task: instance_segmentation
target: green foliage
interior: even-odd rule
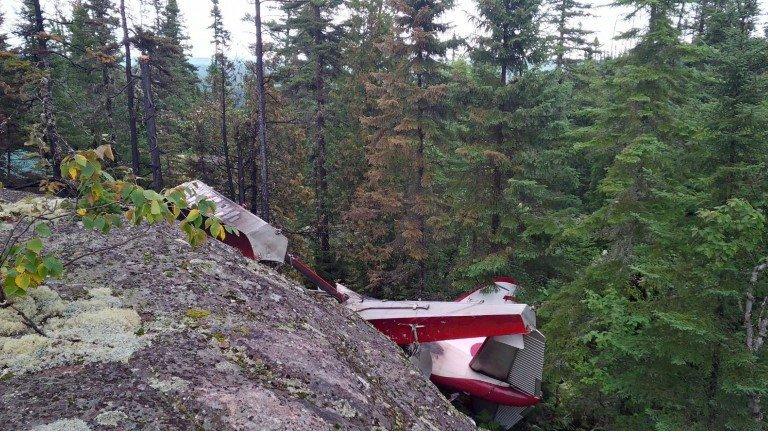
[[[463,41],[448,38],[449,26],[440,19],[453,3],[439,0],[291,0],[279,4],[284,16],[268,25],[266,69],[268,166],[273,221],[289,235],[292,249],[350,286],[384,298],[449,298],[489,277],[507,274],[522,281],[521,299],[534,305],[548,342],[543,401],[526,426],[556,429],[766,429],[759,397],[768,398],[768,357],[759,335],[767,296],[768,229],[768,42],[759,33],[758,3],[730,0],[684,3],[661,0],[619,0],[635,27],[623,35],[626,53],[601,54],[579,23],[589,6],[574,0],[477,0],[477,36]],[[18,176],[18,151],[27,143],[46,152],[49,139],[40,121],[42,80],[50,72],[59,132],[72,149],[99,148],[70,154],[61,167],[65,183],[44,181],[44,191],[77,194],[75,213],[87,228],[105,232],[121,224],[181,220],[181,228],[192,244],[202,240],[206,230],[219,239],[233,231],[213,218],[210,202],[188,209],[179,190],[152,191],[141,188],[144,178],[115,179],[103,168],[112,157],[124,161],[127,151],[119,52],[114,40],[114,10],[110,0],[77,1],[63,25],[46,19],[47,33],[36,36],[32,1],[24,1],[19,11],[19,47],[0,34],[0,145],[10,161],[7,184],[33,181]],[[224,127],[231,131],[237,191],[257,190],[260,160],[255,151],[258,112],[252,68],[246,66],[243,80],[224,55],[229,36],[216,1],[211,18],[217,57],[201,87],[185,54],[186,40],[178,4],[154,1],[157,18],[151,28],[129,28],[135,48],[150,56],[158,109],[159,141],[171,185],[197,177],[223,191],[228,182],[220,149]],[[41,221],[9,251],[2,275],[11,294],[17,295],[63,267],[44,253],[48,222]],[[56,54],[44,74],[36,44],[42,36]]]
[[[95,230],[108,234],[111,229],[122,226],[126,222],[136,225],[144,223],[151,225],[163,222],[173,223],[186,211],[186,215],[180,223],[180,227],[193,247],[205,241],[207,233],[216,238],[224,239],[227,233],[236,233],[235,229],[224,225],[214,215],[216,206],[213,202],[203,199],[191,206],[187,203],[185,191],[179,188],[168,189],[161,192],[145,189],[130,181],[116,179],[104,168],[104,164],[114,159],[112,148],[106,144],[92,150],[80,151],[66,157],[61,163],[61,175],[67,184],[52,183],[47,186],[54,189],[66,187],[76,190],[77,196],[73,215],[82,221],[84,228]],[[59,277],[65,269],[59,257],[44,253],[44,239],[52,234],[49,222],[36,222],[52,215],[42,214],[31,221],[23,231],[33,227],[34,237],[22,242],[18,240],[24,233],[18,234],[15,229],[9,232],[3,252],[0,273],[4,281],[4,296],[0,297],[0,303],[26,293],[28,289],[42,284],[47,277]]]
[[[3,263],[0,273],[4,280],[3,291],[5,299],[23,295],[31,288],[39,285],[48,277],[57,277],[62,274],[63,268],[59,259],[52,255],[44,254],[43,239],[51,235],[50,227],[44,222],[39,222],[34,225],[35,236],[26,241],[10,245],[3,253]]]

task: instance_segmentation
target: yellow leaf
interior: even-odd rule
[[[20,274],[16,276],[14,280],[17,286],[23,289],[26,289],[30,284],[30,279],[29,274],[25,273],[20,273]]]
[[[200,211],[197,209],[192,209],[189,213],[186,219],[189,221],[193,221],[197,219],[200,215]]]
[[[127,220],[132,221],[134,217],[134,210],[132,209],[130,209],[125,211],[124,215]]]
[[[74,180],[77,178],[77,171],[76,167],[73,166],[69,168],[68,172],[70,176],[71,179]]]
[[[77,209],[77,214],[80,216],[84,216],[87,212],[87,210],[83,208],[79,208],[81,209]]]

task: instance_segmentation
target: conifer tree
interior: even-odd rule
[[[224,27],[218,0],[212,0],[211,16],[213,20],[212,24],[209,28],[213,31],[214,59],[211,71],[216,78],[216,92],[219,104],[221,143],[225,164],[226,184],[227,190],[230,197],[235,197],[235,192],[232,171],[232,164],[229,151],[229,147],[227,133],[227,95],[229,83],[228,76],[232,68],[232,64],[227,58],[224,52],[228,47],[230,39],[230,34]]]
[[[592,48],[590,41],[588,39],[592,32],[584,29],[580,21],[591,15],[586,10],[591,6],[577,0],[556,0],[552,2],[552,12],[551,21],[554,25],[556,29],[554,45],[555,65],[556,69],[562,69],[578,61],[579,57],[574,58],[572,54],[580,52],[582,58],[589,53]]]
[[[0,31],[0,147],[5,153],[4,158],[4,184],[10,186],[14,185],[12,153],[22,147],[27,139],[26,125],[30,123],[31,105],[37,95],[37,85],[40,80],[39,72],[32,62],[22,57],[19,52],[8,43],[8,35]],[[0,8],[0,28],[3,27],[5,16]]]
[[[129,142],[131,154],[131,163],[133,175],[138,177],[140,174],[140,156],[138,144],[138,137],[135,101],[135,84],[133,74],[133,69],[131,51],[131,40],[129,36],[127,19],[126,15],[125,0],[120,0],[120,16],[122,32],[122,41],[124,52],[125,63],[124,68],[126,87],[125,91],[128,114]]]
[[[754,221],[764,220],[768,206],[764,192],[768,186],[765,174],[768,148],[766,130],[768,122],[762,110],[766,103],[768,46],[764,39],[752,36],[759,14],[755,2],[712,1],[704,32],[700,41],[714,50],[710,62],[716,79],[708,92],[713,102],[700,111],[707,138],[702,144],[700,161],[702,181],[711,191],[704,205],[712,212],[733,213],[735,208],[753,212]],[[708,264],[707,280],[739,300],[737,307],[723,298],[717,304],[718,329],[725,337],[730,335],[728,329],[742,325],[748,333],[758,334],[761,320],[765,318],[766,310],[751,305],[766,294],[760,283],[762,279],[759,269],[768,259],[765,237],[750,231],[748,239],[729,232],[729,238],[734,244],[739,240],[743,242],[741,249],[749,254],[730,253],[726,262]],[[759,381],[755,382],[753,377],[762,373],[768,365],[760,359],[761,344],[747,335],[745,356],[750,373],[742,385],[747,388],[746,395],[749,414],[757,423],[743,427],[758,427],[763,418],[760,396],[766,387]],[[717,360],[733,350],[732,346],[741,346],[740,336],[714,344],[713,355]],[[713,406],[724,407],[725,378],[719,378],[709,397]],[[711,410],[710,424],[716,427],[718,418],[727,410]],[[721,376],[729,376],[728,363],[723,360]],[[718,230],[731,230],[721,222]],[[711,218],[709,228],[720,220]]]
[[[330,199],[328,195],[327,138],[327,117],[328,79],[340,71],[339,58],[339,45],[344,33],[343,28],[334,22],[341,4],[341,0],[290,0],[281,5],[287,16],[283,24],[272,26],[274,31],[286,32],[285,47],[280,54],[291,61],[286,65],[294,69],[290,75],[282,74],[287,78],[286,83],[290,88],[308,91],[313,104],[307,107],[312,116],[313,142],[312,162],[315,191],[314,203],[315,207],[314,223],[316,246],[316,263],[321,270],[328,271],[334,260],[330,245]]]
[[[587,197],[596,209],[573,230],[565,231],[584,266],[547,306],[552,314],[546,327],[554,332],[565,322],[582,322],[576,335],[554,349],[569,357],[569,363],[559,365],[574,374],[579,383],[594,383],[596,387],[580,386],[579,392],[599,394],[600,405],[609,409],[596,408],[595,415],[610,423],[629,428],[705,427],[711,401],[707,395],[717,374],[717,359],[707,347],[717,340],[714,293],[702,294],[691,280],[691,251],[696,249],[692,233],[696,208],[695,194],[688,195],[686,185],[691,173],[689,164],[678,164],[686,155],[686,139],[694,133],[687,108],[695,105],[688,85],[693,75],[686,62],[691,60],[691,52],[684,47],[672,22],[674,2],[631,0],[622,3],[645,12],[648,19],[647,27],[629,32],[641,40],[628,54],[617,60],[608,79],[605,105],[597,109],[595,123],[585,127],[578,148],[590,151],[588,157],[604,169],[591,169],[596,190]],[[569,310],[558,309],[563,303],[583,305]],[[652,378],[636,372],[653,370]],[[685,409],[678,401],[687,400]]]
[[[254,0],[254,13],[253,18],[256,36],[254,48],[256,59],[254,67],[255,71],[257,106],[256,134],[258,138],[259,187],[257,188],[255,157],[253,157],[252,171],[252,197],[251,210],[257,212],[265,221],[270,222],[270,205],[269,168],[267,142],[266,117],[266,97],[264,71],[264,49],[262,35],[261,0]]]
[[[475,284],[481,279],[502,274],[517,274],[529,287],[535,282],[525,277],[541,277],[551,265],[543,255],[550,235],[559,218],[550,213],[576,204],[571,196],[576,174],[569,166],[566,147],[561,138],[565,126],[564,111],[566,85],[557,82],[555,73],[540,70],[545,58],[545,37],[539,28],[540,2],[488,1],[480,2],[478,22],[488,32],[470,52],[473,61],[470,67],[457,62],[454,78],[461,83],[452,98],[471,108],[457,113],[461,132],[459,143],[451,153],[451,169],[446,177],[446,189],[451,207],[447,230],[456,234],[455,262],[450,266],[453,280],[462,284]]]
[[[160,28],[154,32],[149,32],[145,30],[144,34],[154,34],[157,40],[158,47],[162,45],[163,56],[153,60],[162,71],[156,76],[159,85],[158,94],[158,103],[164,110],[181,113],[185,107],[192,105],[199,98],[198,79],[195,68],[189,61],[186,54],[188,37],[186,36],[182,21],[182,17],[176,0],[167,0],[160,19]],[[175,124],[179,119],[167,119]],[[168,133],[175,133],[175,131],[168,131]]]
[[[450,44],[440,39],[447,26],[439,21],[442,14],[451,7],[451,2],[440,0],[395,0],[390,3],[395,12],[395,24],[386,51],[395,61],[390,70],[373,74],[373,80],[367,84],[367,94],[374,101],[375,111],[363,121],[370,129],[367,145],[368,170],[365,183],[358,189],[355,205],[346,218],[355,225],[358,238],[363,239],[361,259],[369,265],[369,289],[378,294],[422,296],[427,294],[430,235],[428,221],[434,214],[435,203],[430,194],[435,167],[431,160],[444,135],[443,118],[447,88],[443,81],[441,60]]]
[[[67,98],[59,98],[58,106],[66,112],[77,112],[78,119],[74,120],[66,133],[70,138],[70,144],[76,147],[92,146],[94,142],[104,142],[114,147],[116,143],[115,110],[113,100],[117,91],[114,84],[117,61],[118,45],[114,35],[118,21],[113,14],[113,6],[109,0],[90,0],[73,4],[73,18],[67,25],[69,32],[68,57],[72,62],[61,65],[60,69],[66,70],[69,77],[70,87]],[[87,130],[81,127],[83,123],[87,126]],[[81,138],[75,139],[78,134]]]
[[[54,104],[53,71],[49,43],[52,37],[45,29],[45,16],[41,6],[40,0],[24,0],[20,14],[22,18],[18,33],[24,38],[26,45],[26,51],[42,73],[39,86],[43,135],[47,146],[43,153],[48,156],[54,177],[60,175],[60,165],[66,145],[59,134]]]

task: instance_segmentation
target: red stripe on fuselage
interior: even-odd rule
[[[523,334],[528,332],[520,315],[484,315],[480,316],[446,316],[407,318],[373,319],[369,320],[375,327],[399,345],[405,345],[417,342],[431,342],[444,340],[494,336],[512,334]]]
[[[462,391],[474,396],[491,402],[509,406],[515,406],[520,407],[536,405],[541,399],[511,387],[504,387],[483,381],[465,378],[447,377],[432,374],[430,377],[431,381],[438,386],[457,391]]]

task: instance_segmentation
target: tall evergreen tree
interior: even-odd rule
[[[568,357],[569,361],[558,364],[555,374],[563,373],[569,386],[579,381],[577,392],[597,395],[598,405],[586,409],[595,421],[631,428],[705,427],[711,412],[713,380],[720,380],[717,356],[707,347],[717,346],[716,291],[702,292],[692,280],[692,256],[697,194],[687,188],[691,165],[677,163],[689,155],[685,149],[694,130],[687,108],[697,105],[690,91],[691,70],[686,63],[691,57],[673,23],[674,2],[628,1],[622,3],[647,13],[648,26],[628,33],[641,39],[627,55],[617,60],[607,83],[607,101],[597,111],[595,123],[587,127],[578,148],[590,150],[590,158],[605,168],[592,168],[596,190],[588,197],[596,210],[566,233],[583,266],[576,277],[546,304],[545,315],[551,313],[546,328],[556,335],[555,351]],[[557,327],[567,322],[579,323],[575,337],[562,338]],[[582,305],[568,310],[560,309],[563,304]],[[583,411],[583,401],[573,401]]]
[[[125,61],[124,68],[126,87],[125,91],[128,114],[129,143],[131,154],[131,164],[134,177],[140,175],[140,156],[138,142],[137,117],[135,103],[135,87],[131,51],[131,40],[129,36],[128,25],[126,14],[125,0],[120,0],[120,16],[122,32],[122,41]]]
[[[233,181],[232,164],[230,156],[228,139],[227,134],[228,130],[227,119],[227,97],[229,82],[228,77],[233,66],[226,56],[224,52],[228,47],[230,39],[230,34],[224,27],[218,0],[212,0],[211,16],[213,21],[209,28],[213,31],[214,61],[211,71],[216,78],[216,92],[219,102],[221,144],[225,163],[226,185],[230,197],[235,197],[235,190]]]
[[[40,80],[39,71],[31,61],[22,57],[20,53],[9,44],[7,34],[0,32],[0,148],[4,153],[4,184],[10,186],[14,185],[15,176],[12,171],[13,166],[12,153],[23,147],[28,135],[25,126],[31,122],[30,115],[32,111],[32,105],[37,95],[37,85]],[[0,28],[3,27],[5,17],[2,10],[0,10]]]
[[[468,105],[470,109],[457,112],[460,141],[450,157],[451,169],[446,177],[446,189],[452,208],[447,222],[450,232],[455,233],[453,261],[449,266],[453,280],[463,285],[476,284],[481,279],[501,274],[515,274],[530,286],[546,273],[552,264],[543,256],[549,239],[559,220],[553,212],[576,206],[577,202],[570,196],[574,188],[576,174],[569,165],[567,148],[561,138],[565,126],[564,111],[566,86],[557,82],[555,73],[540,70],[546,57],[545,37],[539,27],[540,3],[536,1],[487,1],[479,3],[479,22],[487,32],[470,53],[473,60],[471,66],[457,63],[454,77],[461,83],[453,97],[457,106]]]
[[[754,230],[744,233],[738,232],[719,219],[708,218],[710,232],[725,233],[733,244],[738,244],[744,253],[730,253],[713,248],[722,261],[707,265],[707,282],[730,294],[717,302],[718,329],[727,339],[713,345],[713,357],[724,357],[726,352],[739,351],[747,360],[738,367],[750,370],[748,375],[729,372],[729,363],[723,359],[721,376],[715,383],[718,387],[712,389],[710,399],[713,406],[722,407],[729,375],[742,375],[744,392],[739,392],[740,396],[746,395],[749,414],[757,423],[743,427],[762,427],[763,414],[760,400],[766,385],[753,377],[763,374],[767,365],[761,358],[760,331],[764,334],[767,320],[765,308],[757,308],[756,300],[766,296],[759,269],[768,259],[765,237],[758,230],[763,227],[768,204],[764,191],[768,186],[766,175],[768,145],[766,105],[768,45],[764,39],[753,37],[759,13],[755,2],[725,1],[711,2],[705,31],[700,41],[712,49],[710,63],[716,79],[708,91],[713,100],[700,111],[706,134],[701,149],[701,181],[711,191],[704,205],[714,214],[726,213],[730,217],[737,209],[749,214]],[[725,412],[724,408],[711,411],[710,425],[715,426]],[[745,342],[738,336],[734,338],[729,330],[743,325],[746,331]],[[735,306],[730,298],[740,299]],[[736,347],[747,346],[747,352]]]
[[[581,58],[591,52],[592,47],[589,37],[592,32],[584,29],[582,26],[583,19],[591,15],[586,10],[591,6],[577,0],[554,0],[551,5],[553,10],[550,20],[555,27],[555,39],[554,44],[555,66],[558,70],[578,62],[579,57],[573,57],[573,53],[581,53]]]
[[[309,1],[305,0],[291,0],[280,5],[287,15],[284,24],[273,26],[273,30],[287,33],[286,45],[280,54],[287,59],[291,59],[289,65],[294,71],[285,83],[290,87],[308,91],[312,101],[311,106],[307,107],[312,116],[313,142],[312,162],[315,194],[314,200],[315,208],[314,222],[316,246],[316,261],[319,268],[326,271],[330,270],[334,259],[330,246],[331,228],[328,190],[327,143],[327,115],[328,79],[340,72],[339,45],[344,33],[343,28],[334,22],[341,4],[340,0]]]
[[[68,74],[70,87],[67,92],[67,97],[59,98],[58,105],[65,112],[76,112],[79,118],[67,123],[70,144],[76,147],[90,147],[96,142],[104,142],[114,147],[116,143],[115,107],[113,101],[117,92],[115,81],[116,68],[118,61],[118,45],[114,36],[118,22],[113,13],[113,6],[109,0],[90,0],[73,4],[73,19],[68,23],[69,37],[67,54],[71,62],[63,63],[59,68]]]
[[[24,40],[26,44],[26,51],[42,73],[39,87],[41,110],[42,128],[46,146],[43,151],[50,163],[54,177],[60,176],[60,163],[67,145],[59,133],[54,104],[54,80],[51,56],[48,45],[53,36],[45,30],[45,16],[41,6],[40,0],[23,0],[20,15],[22,20],[19,26],[18,33]]]
[[[261,0],[254,0],[254,13],[253,18],[256,36],[254,48],[256,59],[254,67],[255,71],[257,106],[258,111],[256,124],[258,140],[259,168],[259,178],[257,187],[255,162],[252,166],[252,197],[251,210],[258,213],[265,221],[270,222],[270,197],[268,151],[267,144],[266,99],[264,68],[264,49],[262,33]],[[253,162],[257,161],[254,155]]]
[[[395,12],[395,24],[386,51],[396,61],[389,71],[373,74],[373,80],[367,84],[367,93],[375,103],[374,113],[363,120],[370,129],[367,145],[368,170],[365,182],[358,191],[355,204],[347,219],[355,225],[358,238],[366,242],[360,246],[362,260],[369,265],[369,289],[379,295],[427,296],[429,251],[431,232],[427,222],[434,214],[435,203],[431,195],[435,165],[432,159],[444,136],[443,117],[447,93],[441,60],[450,44],[440,39],[447,26],[439,21],[441,15],[451,7],[451,2],[442,0],[395,0],[390,3]]]

